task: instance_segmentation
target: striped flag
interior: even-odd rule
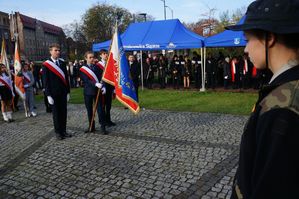
[[[136,91],[132,80],[130,77],[130,71],[127,59],[126,58],[124,50],[121,39],[116,28],[115,32],[112,39],[112,42],[108,59],[102,79],[107,83],[113,85],[115,88],[116,98],[123,104],[130,109],[133,113],[137,114],[140,110],[139,103],[138,105]]]
[[[9,77],[11,77],[10,68],[10,67],[6,51],[6,47],[5,40],[3,37],[1,51],[1,56],[0,63],[4,64],[7,68],[7,71],[9,75]]]
[[[18,47],[18,43],[16,40],[15,44],[15,48],[14,65],[14,70],[15,76],[14,74],[15,80],[15,89],[19,96],[24,100],[25,98],[25,92],[23,82],[23,77],[17,75],[21,73],[21,61]]]

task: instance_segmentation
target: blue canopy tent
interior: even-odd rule
[[[206,58],[206,48],[221,47],[241,47],[246,46],[246,42],[247,44],[243,31],[236,31],[226,30],[218,34],[205,38],[204,43],[204,66],[203,73],[205,73],[205,69],[206,63],[205,64]],[[245,20],[246,16],[243,16],[237,24],[243,24]],[[204,76],[202,81],[205,82],[205,78]],[[205,90],[204,85],[202,90]]]
[[[168,20],[152,21],[137,23],[132,23],[121,36],[123,46],[126,51],[141,51],[148,50],[174,50],[181,49],[202,48],[204,45],[204,37],[198,35],[189,30],[177,19]],[[111,42],[111,40],[109,40],[101,43],[93,44],[92,49],[95,52],[99,51],[102,49],[108,50]],[[141,72],[142,85],[143,90],[143,72]],[[141,65],[141,71],[144,69]]]
[[[129,26],[123,34],[121,34],[121,38],[123,43],[124,49],[128,51],[139,50],[169,50],[184,49],[199,48],[203,47],[204,42],[204,38],[196,34],[184,27],[184,25],[177,19],[173,19],[171,20],[149,21],[148,22],[134,23],[130,24]],[[93,44],[92,50],[96,52],[102,49],[108,49],[110,45],[111,41],[110,40],[101,43]]]
[[[226,30],[221,33],[205,38],[204,45],[205,43],[205,47],[239,47],[246,46],[246,39],[245,39],[243,31],[236,31]],[[244,15],[238,23],[239,24],[243,24],[245,19],[245,17]]]

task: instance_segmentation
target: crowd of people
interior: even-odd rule
[[[185,89],[194,88],[198,89],[202,87],[202,62],[200,57],[197,52],[193,52],[192,56],[184,55],[165,55],[161,53],[144,53],[142,59],[138,56],[130,54],[128,55],[128,59],[133,66],[131,69],[131,76],[137,87],[140,85],[142,80],[141,71],[143,71],[143,83],[148,89],[157,88],[163,89],[166,88],[171,88],[176,89],[183,88]],[[269,70],[260,70],[256,68],[250,60],[247,53],[239,56],[229,57],[219,53],[218,57],[215,57],[208,55],[205,61],[206,62],[205,75],[205,87],[209,89],[221,88],[228,89],[258,89],[268,82],[272,74]],[[84,60],[76,60],[73,62],[69,61],[67,67],[70,77],[70,86],[73,88],[82,87],[82,82],[79,71],[81,67],[85,64]],[[143,70],[140,69],[142,65]]]
[[[142,81],[142,76],[144,85],[149,89],[156,88],[162,89],[167,88],[179,89],[182,88],[186,89],[193,88],[200,89],[202,86],[202,59],[195,50],[191,57],[187,55],[179,55],[173,54],[173,56],[156,53],[145,53],[140,56],[129,54],[127,56],[130,69],[130,75],[133,81],[138,99],[138,88]],[[264,84],[268,82],[272,74],[267,70],[258,70],[250,60],[246,52],[243,56],[235,57],[226,57],[219,53],[218,57],[214,57],[209,54],[206,59],[205,78],[205,86],[209,89],[221,88],[228,89],[247,89],[251,88],[258,89]],[[33,117],[37,116],[34,103],[34,95],[42,91],[45,96],[44,101],[47,112],[52,112],[51,107],[46,96],[43,78],[43,66],[29,62],[22,62],[22,71],[16,75],[22,76],[23,80],[24,89],[27,97],[24,103],[25,117]],[[11,97],[8,93],[9,87],[3,83],[5,79],[13,84],[14,78],[10,78],[10,74],[14,75],[13,67],[11,65],[11,72],[7,71],[6,66],[2,65],[0,88],[1,94],[2,115],[5,121],[14,121],[11,119],[11,109],[6,107],[11,107],[15,110],[19,110],[18,101],[19,97],[15,90],[14,86],[11,87],[13,91]],[[84,80],[80,72],[81,68],[87,64],[86,58],[82,60],[69,61],[66,65],[66,71],[68,75],[68,81],[70,88],[75,88],[84,87]],[[102,60],[107,59],[107,51],[103,50],[99,53],[98,59],[95,55],[92,63],[99,64]],[[9,104],[6,99],[13,99],[13,103]],[[110,87],[107,92],[114,91]],[[102,58],[104,51],[106,57]],[[110,116],[106,120],[111,121]],[[140,74],[143,70],[143,76]],[[109,103],[112,100],[108,99]]]
[[[14,74],[13,70],[9,70],[4,64],[0,64],[1,69],[0,74],[0,99],[2,115],[5,122],[13,122],[12,114],[13,110],[17,111],[19,108],[18,103],[19,99],[19,95],[15,88],[14,75],[22,77],[22,83],[21,81],[22,88],[26,97],[23,101],[23,104],[25,112],[25,118],[31,117],[35,117],[37,116],[34,97],[34,94],[36,82],[32,70],[32,64],[27,62],[23,62],[21,71],[17,74]]]
[[[168,88],[178,89],[182,88],[186,89],[193,88],[200,89],[202,86],[202,61],[197,52],[193,52],[192,56],[184,55],[167,55],[150,53],[142,55],[142,59],[137,56],[134,59],[138,65],[137,70],[131,71],[134,77],[138,76],[139,85],[142,77],[141,74],[141,64],[143,68],[143,80],[144,84],[148,89],[157,88],[163,89]],[[228,89],[258,89],[268,82],[272,74],[269,70],[258,70],[250,60],[247,53],[244,54],[237,57],[225,57],[221,53],[216,57],[208,55],[205,61],[206,62],[205,75],[205,87],[209,89],[221,88]]]

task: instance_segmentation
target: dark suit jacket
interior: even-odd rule
[[[137,61],[134,61],[130,66],[130,64],[129,62],[130,68],[130,73],[132,80],[134,83],[134,85],[139,85],[139,81],[140,69],[139,71],[140,67],[140,66]]]
[[[48,67],[43,66],[43,74],[42,72],[43,77],[43,81],[45,89],[45,92],[46,96],[55,96],[66,95],[71,92],[70,91],[69,80],[67,71],[66,67],[66,63],[61,59],[59,59],[59,65],[60,69],[64,72],[67,84],[67,85],[64,84],[60,77],[59,77],[47,68]],[[51,58],[47,59],[52,62],[53,62]]]
[[[90,79],[87,75],[80,71],[80,76],[83,81],[84,85],[84,95],[96,95],[98,90],[99,89],[95,86],[95,82]],[[86,67],[87,67],[93,71],[97,77],[99,81],[100,82],[101,82],[102,76],[103,71],[101,70],[96,66],[95,65],[91,65],[90,67],[86,65]]]

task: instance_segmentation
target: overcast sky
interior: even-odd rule
[[[162,0],[52,0],[48,1],[42,0],[0,0],[0,11],[10,13],[13,11],[18,11],[24,14],[58,26],[62,26],[71,23],[75,20],[80,21],[81,18],[85,11],[94,5],[98,2],[100,3],[104,2],[126,8],[133,13],[140,12],[152,15],[156,20],[160,20],[164,19],[164,12]],[[166,0],[166,5],[172,9],[174,14],[174,18],[178,18],[183,22],[195,22],[212,8],[216,8],[215,17],[218,18],[220,13],[228,10],[231,12],[239,8],[246,7],[254,0]],[[171,13],[170,9],[167,9],[167,19],[171,18]]]

